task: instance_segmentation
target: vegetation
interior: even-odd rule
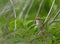
[[[60,44],[60,0],[0,0],[0,44]]]

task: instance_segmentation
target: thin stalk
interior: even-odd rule
[[[45,0],[42,0],[40,4],[39,5],[38,12],[37,10],[36,17],[38,16],[41,9],[42,5],[44,1]]]
[[[50,9],[44,22],[45,25],[46,21],[47,23],[49,19],[48,19],[51,14],[50,14],[54,5],[55,1],[56,0],[53,0],[52,5]]]
[[[30,0],[26,0],[26,1],[19,15],[19,18],[22,18],[23,16],[24,11],[25,11],[28,6],[30,2]]]
[[[29,7],[25,16],[25,20],[26,19],[31,8],[34,2],[34,0],[32,0],[32,1]]]
[[[10,0],[11,6],[14,16],[15,20],[14,21],[14,32],[16,29],[16,13],[14,5],[14,0]]]
[[[60,13],[60,9],[53,18],[49,23],[49,25],[52,24],[57,17]]]

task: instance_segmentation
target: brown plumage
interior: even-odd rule
[[[36,24],[38,27],[42,27],[43,23],[43,20],[38,17],[35,18]]]

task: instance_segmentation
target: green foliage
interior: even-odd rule
[[[38,28],[35,23],[35,19],[37,11],[38,11],[39,5],[40,4],[42,0],[34,0],[35,1],[32,0],[14,0],[14,6],[12,9],[10,0],[0,0],[0,40],[1,44],[41,44],[42,43],[43,44],[42,36],[37,34],[39,36],[34,36],[37,31],[41,29],[38,29]],[[45,30],[44,31],[44,36],[46,37],[45,40],[46,44],[53,44],[52,41],[53,38],[54,40],[54,44],[60,44],[60,22],[55,22],[50,25],[47,23],[45,25],[44,29],[47,29]],[[39,16],[42,20],[43,18],[43,22],[44,21],[51,7],[53,0],[44,0],[43,5],[42,3],[41,10],[39,12]],[[49,21],[53,19],[51,18],[55,17],[53,16],[56,15],[57,11],[60,10],[60,0],[56,0],[52,9],[51,13],[49,17]],[[54,20],[60,20],[60,13],[58,17],[57,15],[57,18]],[[51,35],[49,37],[48,31],[47,33],[46,30],[49,31]],[[31,7],[32,8],[29,8],[32,2],[33,1],[33,3]],[[31,39],[35,39],[32,41],[31,43]],[[15,19],[15,14],[16,12],[16,17]],[[13,8],[14,10],[15,8],[15,13],[14,12]],[[28,11],[28,15],[27,13]],[[15,29],[16,27],[16,31]]]

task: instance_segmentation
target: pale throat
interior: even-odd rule
[[[36,20],[36,25],[39,25],[40,21],[38,20]]]

